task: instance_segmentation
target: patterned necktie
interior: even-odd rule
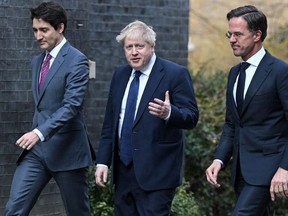
[[[131,83],[127,99],[125,111],[125,114],[122,126],[120,142],[120,158],[123,163],[127,166],[128,165],[132,162],[132,129],[135,115],[137,98],[138,97],[139,83],[139,78],[141,74],[141,72],[139,71],[135,71],[135,75],[134,78]]]
[[[49,69],[50,61],[52,57],[49,53],[48,53],[42,65],[41,71],[40,74],[40,79],[38,87],[38,91],[39,93],[41,89],[47,76]]]
[[[250,65],[250,64],[246,62],[242,62],[241,65],[239,72],[238,82],[237,86],[236,95],[237,108],[239,117],[242,111],[243,102],[244,98],[244,91],[246,76],[246,70]]]

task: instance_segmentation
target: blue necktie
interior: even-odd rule
[[[244,91],[246,75],[246,69],[251,65],[247,62],[242,62],[241,65],[239,72],[238,82],[237,86],[236,95],[237,108],[239,117],[242,111],[243,101],[244,95]]]
[[[139,71],[135,71],[135,75],[134,78],[131,83],[127,99],[125,111],[125,114],[122,126],[120,142],[120,158],[123,163],[127,166],[128,165],[132,162],[132,130],[134,119],[136,108],[136,104],[138,95],[139,85],[139,78],[141,74],[141,72]]]

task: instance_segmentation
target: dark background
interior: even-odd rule
[[[143,21],[152,26],[157,34],[156,49],[157,55],[187,66],[187,56],[189,9],[189,0],[63,0],[58,2],[68,11],[68,27],[66,33],[66,37],[70,43],[80,50],[91,60],[96,62],[96,79],[90,79],[85,102],[85,116],[90,138],[96,151],[100,134],[111,77],[116,66],[120,64],[126,63],[122,48],[115,40],[116,35],[129,23],[137,19]],[[3,211],[6,204],[15,167],[15,162],[20,151],[14,143],[22,134],[30,130],[33,111],[33,104],[31,90],[31,84],[30,61],[32,56],[41,52],[34,39],[30,17],[29,9],[43,2],[38,0],[0,0],[0,215],[3,215]],[[58,189],[54,181],[51,181],[41,194],[37,203],[30,215],[65,215]]]

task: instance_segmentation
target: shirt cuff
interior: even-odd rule
[[[104,164],[97,164],[96,167],[107,167],[108,169],[108,166]]]
[[[36,128],[32,131],[35,132],[37,134],[41,142],[43,142],[45,139],[42,133]]]
[[[170,109],[168,115],[164,120],[167,121],[169,120],[171,113],[171,106],[170,104]]]
[[[218,159],[214,159],[214,161],[216,161],[220,162],[221,166],[222,169],[224,166],[224,164],[222,160]]]

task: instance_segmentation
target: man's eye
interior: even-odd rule
[[[225,34],[226,38],[230,39],[232,36],[238,38],[244,35],[242,34],[244,33],[238,32],[233,32],[235,33],[228,32]]]

